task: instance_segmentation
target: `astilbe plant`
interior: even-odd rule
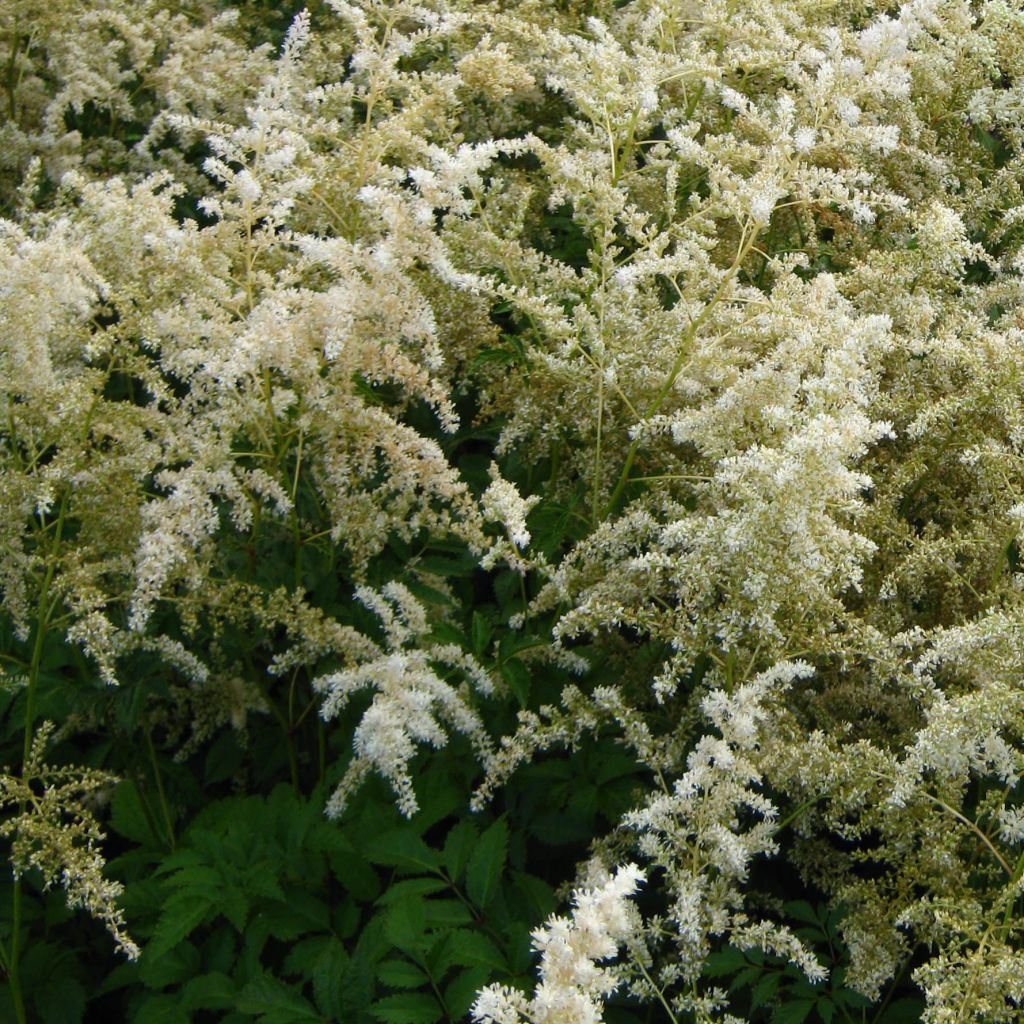
[[[295,19],[277,53],[247,46],[237,19],[209,4],[82,4],[59,17],[16,2],[0,13],[6,60],[0,265],[0,588],[15,642],[10,685],[22,687],[23,757],[1,779],[18,874],[33,864],[106,924],[130,953],[115,888],[97,874],[101,830],[80,795],[102,776],[44,767],[37,703],[45,648],[54,636],[82,650],[104,684],[131,688],[139,657],[156,658],[177,683],[147,719],[193,745],[276,706],[268,691],[285,676],[331,722],[361,689],[376,691],[336,772],[335,812],[368,772],[384,774],[411,815],[416,744],[444,745],[446,728],[469,736],[485,769],[478,803],[533,754],[611,727],[649,771],[654,787],[597,846],[573,914],[537,932],[543,982],[534,996],[491,987],[475,1003],[478,1021],[596,1020],[615,985],[678,1020],[737,1020],[728,992],[707,983],[706,958],[725,942],[782,956],[817,981],[824,969],[756,889],[751,863],[773,856],[838,909],[851,958],[846,983],[873,1001],[911,964],[929,1022],[1019,1020],[1024,814],[1014,790],[1024,762],[1019,538],[1024,504],[1024,242],[1022,188],[1024,9],[1017,0],[609,2],[579,3],[335,0]],[[523,707],[515,734],[495,737],[485,710],[511,698],[468,648],[450,640],[456,602],[423,553],[440,541],[521,577],[524,604],[510,626],[542,633],[533,656],[582,672],[559,706]],[[466,409],[497,432],[486,479],[469,480],[452,456]],[[574,644],[615,659],[642,643],[658,664],[629,661],[616,685],[592,681]],[[574,538],[545,546],[533,538],[545,509],[574,517]],[[640,877],[645,863],[648,917],[624,908]],[[544,465],[531,494],[511,477],[524,462]],[[19,920],[5,962],[16,991]],[[266,639],[239,654],[233,638],[249,629]],[[408,553],[399,581],[387,551]],[[291,745],[300,716],[281,723]],[[594,967],[626,945],[614,968]]]

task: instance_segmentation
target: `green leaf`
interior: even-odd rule
[[[473,916],[469,909],[461,901],[453,900],[432,899],[425,901],[424,905],[428,926],[432,928],[447,928],[473,922]]]
[[[373,1004],[370,1008],[370,1014],[388,1024],[435,1024],[444,1019],[444,1014],[436,999],[430,995],[411,993],[402,993],[384,997]]]
[[[603,752],[594,780],[599,786],[604,786],[610,782],[637,774],[640,769],[635,757],[626,752],[618,750]]]
[[[40,1024],[80,1024],[86,1006],[86,993],[79,981],[63,974],[50,985],[41,988],[35,994],[34,1000]]]
[[[476,369],[483,365],[496,362],[506,364],[517,361],[517,355],[510,350],[498,348],[489,348],[481,351],[474,357],[470,364],[471,368]]]
[[[356,852],[347,839],[343,837],[339,840],[335,840],[332,848],[327,851],[332,873],[351,895],[359,901],[366,902],[374,900],[380,892],[380,880],[376,872],[362,855]]]
[[[448,963],[466,967],[485,967],[496,972],[508,972],[508,965],[506,959],[489,937],[481,932],[467,929],[456,929],[446,935],[446,958]]]
[[[765,1004],[774,996],[782,979],[782,974],[773,971],[765,974],[754,985],[751,991],[751,1005],[756,1008]]]
[[[555,910],[557,906],[557,900],[554,889],[544,880],[536,876],[521,872],[513,872],[513,878],[517,892],[523,901],[523,910],[532,920],[543,920],[550,916]]]
[[[199,952],[191,942],[182,941],[160,955],[153,954],[150,946],[146,947],[139,962],[139,977],[146,986],[153,989],[163,988],[169,985],[182,983],[196,976],[199,970],[200,960]]]
[[[747,967],[749,963],[741,950],[731,946],[727,946],[723,950],[711,953],[707,958],[703,970],[704,977],[712,978],[721,978],[730,976]]]
[[[475,823],[468,821],[464,821],[457,824],[449,831],[442,854],[442,861],[450,876],[456,883],[460,880],[466,867],[479,833]]]
[[[822,924],[822,919],[818,912],[808,901],[802,900],[786,901],[783,906],[786,913],[792,919],[821,928]]]
[[[473,653],[479,658],[486,656],[493,630],[492,624],[480,611],[474,610],[471,622],[471,639]]]
[[[165,955],[211,915],[210,905],[204,901],[195,899],[191,894],[176,894],[166,901],[152,938],[145,948],[143,956],[154,959]]]
[[[384,931],[387,938],[400,950],[413,952],[422,952],[431,945],[431,940],[425,936],[427,918],[423,900],[419,898],[408,898],[392,905],[388,910],[384,922]]]
[[[162,841],[156,833],[148,816],[136,782],[130,778],[124,778],[115,788],[111,803],[111,828],[118,834],[142,846],[157,847],[162,846]]]
[[[207,1009],[212,1010],[227,1009],[235,1005],[237,994],[235,983],[224,973],[213,972],[190,979],[182,989],[181,1001],[183,1008],[189,1011]]]
[[[486,908],[496,894],[504,868],[507,854],[508,836],[508,827],[504,818],[499,818],[484,832],[469,859],[466,876],[466,886],[469,897],[478,907]]]
[[[365,856],[372,862],[396,867],[401,869],[423,871],[436,871],[440,865],[439,855],[433,850],[409,827],[400,827],[391,830],[371,841],[365,849]]]
[[[238,998],[237,1007],[240,1011],[257,1016],[260,1024],[323,1024],[322,1017],[297,989],[268,974],[260,974],[247,984]]]
[[[533,964],[532,937],[529,925],[523,921],[514,921],[505,927],[505,945],[508,961],[508,969],[511,974],[522,975],[531,974],[533,970]]]
[[[729,986],[729,991],[736,991],[754,985],[764,974],[764,969],[760,966],[755,966],[751,965],[740,970],[734,977]]]
[[[191,1024],[189,1016],[182,1007],[176,996],[161,994],[152,994],[138,1003],[131,1019],[132,1024]]]
[[[527,706],[531,689],[532,677],[528,668],[519,659],[512,659],[503,662],[500,669],[502,677],[523,709]]]
[[[333,1020],[342,1019],[344,1015],[347,974],[349,959],[346,949],[338,939],[331,936],[317,958],[312,975],[314,997],[317,1007],[324,1015]]]
[[[221,733],[211,745],[206,754],[204,766],[204,785],[208,786],[228,779],[238,771],[245,758],[245,752],[240,745],[232,728]]]
[[[800,1024],[807,1019],[815,1006],[815,1000],[792,1000],[781,1005],[774,1011],[772,1019],[773,1024]]]
[[[106,975],[98,985],[94,985],[92,991],[92,997],[96,998],[105,994],[138,984],[139,979],[138,966],[137,962],[120,963]]]
[[[330,909],[324,902],[312,893],[296,886],[289,886],[284,901],[268,901],[262,904],[261,908],[255,916],[262,920],[269,935],[282,941],[292,941],[304,933],[326,931],[330,926]]]
[[[461,1020],[467,1017],[478,992],[489,981],[489,970],[484,967],[475,967],[461,972],[446,986],[444,994],[449,1016],[452,1020]]]
[[[428,983],[429,979],[421,968],[407,960],[388,960],[378,964],[376,973],[379,980],[384,984],[393,988],[417,988]]]
[[[377,905],[386,906],[394,903],[409,896],[424,896],[433,894],[448,888],[448,883],[439,878],[417,877],[396,882],[387,888],[376,901]]]
[[[472,557],[464,557],[457,559],[450,558],[438,555],[424,555],[417,560],[416,565],[417,569],[442,577],[457,577],[471,574],[476,564]]]
[[[374,975],[370,960],[367,954],[357,947],[344,971],[340,994],[344,1007],[352,1010],[352,1019],[362,1019],[366,1007],[374,995]],[[341,1020],[346,1021],[350,1018],[343,1013]]]
[[[333,939],[328,935],[313,935],[292,943],[284,961],[283,973],[290,976],[300,976],[307,979],[312,978],[317,960],[328,943]]]
[[[909,997],[895,1000],[887,1007],[883,1016],[879,1019],[878,1024],[918,1024],[925,1005],[921,998]]]

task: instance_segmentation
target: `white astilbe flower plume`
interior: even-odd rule
[[[623,944],[640,930],[640,915],[626,899],[634,894],[645,877],[643,870],[633,863],[619,868],[601,884],[577,890],[573,897],[574,908],[570,917],[555,916],[533,933],[534,948],[541,953],[540,981],[532,998],[505,986],[492,984],[480,992],[471,1012],[477,1024],[521,1024],[524,1020],[536,1024],[599,1024],[603,1017],[602,1000],[618,987],[619,979],[614,968],[598,966],[597,962],[612,959]]]
[[[503,524],[512,542],[519,548],[526,548],[532,538],[526,525],[526,517],[531,509],[540,499],[536,496],[524,499],[513,484],[501,478],[496,465],[492,463],[491,470],[492,481],[480,499],[486,520]]]
[[[369,689],[376,691],[353,736],[354,758],[329,802],[326,813],[333,818],[341,815],[353,790],[373,770],[386,778],[395,792],[399,809],[408,817],[419,809],[408,767],[420,742],[440,749],[448,740],[444,725],[468,736],[484,765],[490,764],[491,746],[483,723],[469,702],[468,686],[457,688],[437,674],[441,664],[462,673],[481,694],[493,692],[492,678],[467,654],[455,645],[430,644],[426,638],[429,628],[424,608],[403,585],[391,581],[378,592],[367,587],[357,588],[356,597],[380,618],[386,635],[385,645],[354,667],[322,676],[313,685],[324,697],[320,715],[326,720],[336,717],[358,690]]]

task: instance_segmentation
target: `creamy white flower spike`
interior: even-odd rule
[[[603,1018],[602,1001],[619,986],[614,969],[598,965],[616,956],[620,949],[639,929],[639,916],[628,898],[636,892],[646,876],[636,864],[628,864],[591,886],[577,890],[573,895],[573,909],[569,917],[554,917],[533,933],[534,947],[541,955],[538,971],[540,979],[532,998],[498,984],[480,991],[471,1011],[473,1020],[481,1024],[598,1024]]]

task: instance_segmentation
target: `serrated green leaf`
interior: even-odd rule
[[[217,737],[207,751],[204,763],[204,785],[209,786],[228,779],[238,771],[245,758],[245,752],[239,743],[234,730],[226,730]]]
[[[473,610],[471,622],[471,641],[473,653],[480,659],[487,654],[488,648],[493,631],[492,623],[478,610]]]
[[[331,869],[334,876],[357,901],[369,902],[377,898],[380,891],[380,880],[376,872],[363,856],[350,849],[346,851],[331,851],[328,856]]]
[[[384,997],[373,1004],[370,1008],[370,1013],[376,1018],[390,1024],[436,1024],[445,1018],[441,1008],[434,996],[415,993],[402,993]]]
[[[392,905],[387,911],[384,920],[384,933],[389,941],[396,947],[404,951],[421,952],[430,946],[432,940],[425,936],[427,918],[423,900],[417,897],[410,897]]]
[[[389,831],[368,843],[365,849],[365,856],[372,862],[396,867],[404,870],[433,871],[440,866],[440,856],[433,850],[409,827],[400,827]]]
[[[92,991],[92,997],[95,998],[137,984],[139,980],[138,971],[138,961],[122,963],[113,968]]]
[[[264,920],[269,935],[282,941],[292,941],[303,933],[327,931],[330,926],[330,909],[324,902],[312,893],[296,886],[288,886],[284,901],[270,900],[261,905],[258,915]]]
[[[237,1010],[256,1016],[261,1024],[323,1024],[322,1017],[297,989],[268,974],[260,974],[247,984],[237,998]]]
[[[557,899],[553,887],[539,877],[521,872],[513,872],[513,878],[517,892],[522,899],[524,909],[533,920],[543,920],[550,916],[555,910],[557,906]]]
[[[376,973],[378,980],[389,987],[398,988],[417,988],[429,982],[429,978],[421,968],[407,960],[387,960],[377,965]]]
[[[353,1016],[357,1011],[361,1018],[374,993],[374,973],[369,956],[357,946],[345,968],[341,996],[344,1006],[353,1010]]]
[[[143,950],[143,957],[154,960],[164,956],[188,936],[211,916],[213,912],[209,902],[197,899],[190,893],[178,893],[166,901],[152,938]]]
[[[800,1024],[808,1018],[815,1006],[815,1000],[793,1000],[784,1003],[777,1007],[773,1013],[772,1020],[773,1024]]]
[[[227,1009],[234,1006],[237,996],[236,985],[225,973],[211,972],[191,979],[184,985],[181,995],[181,1003],[183,1008],[190,1011],[207,1009],[212,1010]]]
[[[509,968],[505,957],[489,937],[481,932],[467,929],[456,929],[446,935],[446,955],[448,963],[464,967],[484,967],[497,972],[507,972]]]
[[[331,1020],[341,1020],[345,1010],[346,974],[349,963],[349,957],[344,945],[337,939],[331,936],[317,958],[312,975],[314,998],[318,1009]]]
[[[62,975],[51,984],[36,991],[34,999],[39,1021],[43,1024],[80,1024],[85,1010],[86,1002],[86,993],[84,987],[74,978]]]
[[[509,973],[516,975],[532,974],[534,964],[531,931],[529,925],[522,921],[510,923],[505,929],[505,946],[508,962]]]
[[[500,672],[503,679],[508,686],[510,691],[516,698],[521,708],[525,708],[528,703],[531,689],[532,679],[529,669],[517,658],[502,662]]]
[[[594,780],[599,786],[604,786],[611,782],[621,779],[631,775],[636,775],[640,769],[636,759],[628,753],[618,750],[610,750],[602,754]]]
[[[743,988],[748,987],[756,983],[764,974],[763,968],[759,966],[747,966],[739,971],[735,976],[729,986],[729,991],[737,991]]]
[[[443,929],[470,923],[473,919],[473,915],[465,905],[457,900],[431,899],[425,901],[424,905],[428,927]]]
[[[452,1020],[460,1020],[466,1018],[478,992],[489,980],[489,970],[485,967],[474,967],[460,972],[445,988],[444,996],[449,1015]]]
[[[148,814],[138,787],[134,779],[126,778],[120,781],[116,787],[111,802],[111,829],[118,834],[142,846],[158,847],[163,845],[162,839],[156,832]]]
[[[820,929],[823,923],[818,911],[806,900],[786,901],[783,906],[786,913],[789,917],[797,921],[812,925]]]
[[[466,889],[470,900],[480,908],[486,908],[496,894],[505,865],[508,841],[508,826],[504,818],[500,818],[485,830],[470,857],[466,873]]]
[[[313,935],[292,943],[284,960],[283,973],[290,976],[300,976],[304,978],[311,979],[318,958],[326,946],[333,938],[328,935]]]
[[[475,824],[469,821],[464,821],[457,824],[449,831],[442,854],[442,862],[450,877],[457,882],[461,880],[473,848],[477,840],[479,833]]]
[[[878,1024],[917,1024],[924,1009],[924,1001],[920,998],[908,997],[894,1000],[886,1009],[884,1013],[878,1020]]]
[[[189,1016],[181,1006],[177,997],[164,994],[152,994],[142,1000],[136,1005],[134,1014],[131,1019],[132,1024],[191,1024]]]
[[[191,942],[182,941],[159,956],[154,956],[147,946],[138,963],[139,977],[146,986],[153,989],[159,989],[174,984],[182,983],[195,976],[199,972],[200,959],[199,952]]]
[[[454,559],[436,555],[424,555],[417,560],[416,569],[442,577],[455,577],[469,575],[475,566],[475,562],[459,559]]]
[[[516,354],[510,350],[498,348],[489,348],[481,351],[474,357],[470,364],[471,368],[475,369],[480,367],[489,363],[499,363],[506,364],[516,362],[517,358]]]
[[[779,972],[773,971],[765,974],[751,988],[751,1003],[753,1007],[760,1007],[769,1001],[775,994],[783,977]]]
[[[703,970],[704,977],[712,978],[721,978],[730,976],[748,967],[748,962],[742,951],[732,946],[728,946],[720,951],[714,952],[707,957]]]
[[[417,877],[396,882],[387,888],[375,902],[380,906],[387,906],[410,896],[424,896],[433,894],[448,888],[448,883],[439,878],[423,877]]]

